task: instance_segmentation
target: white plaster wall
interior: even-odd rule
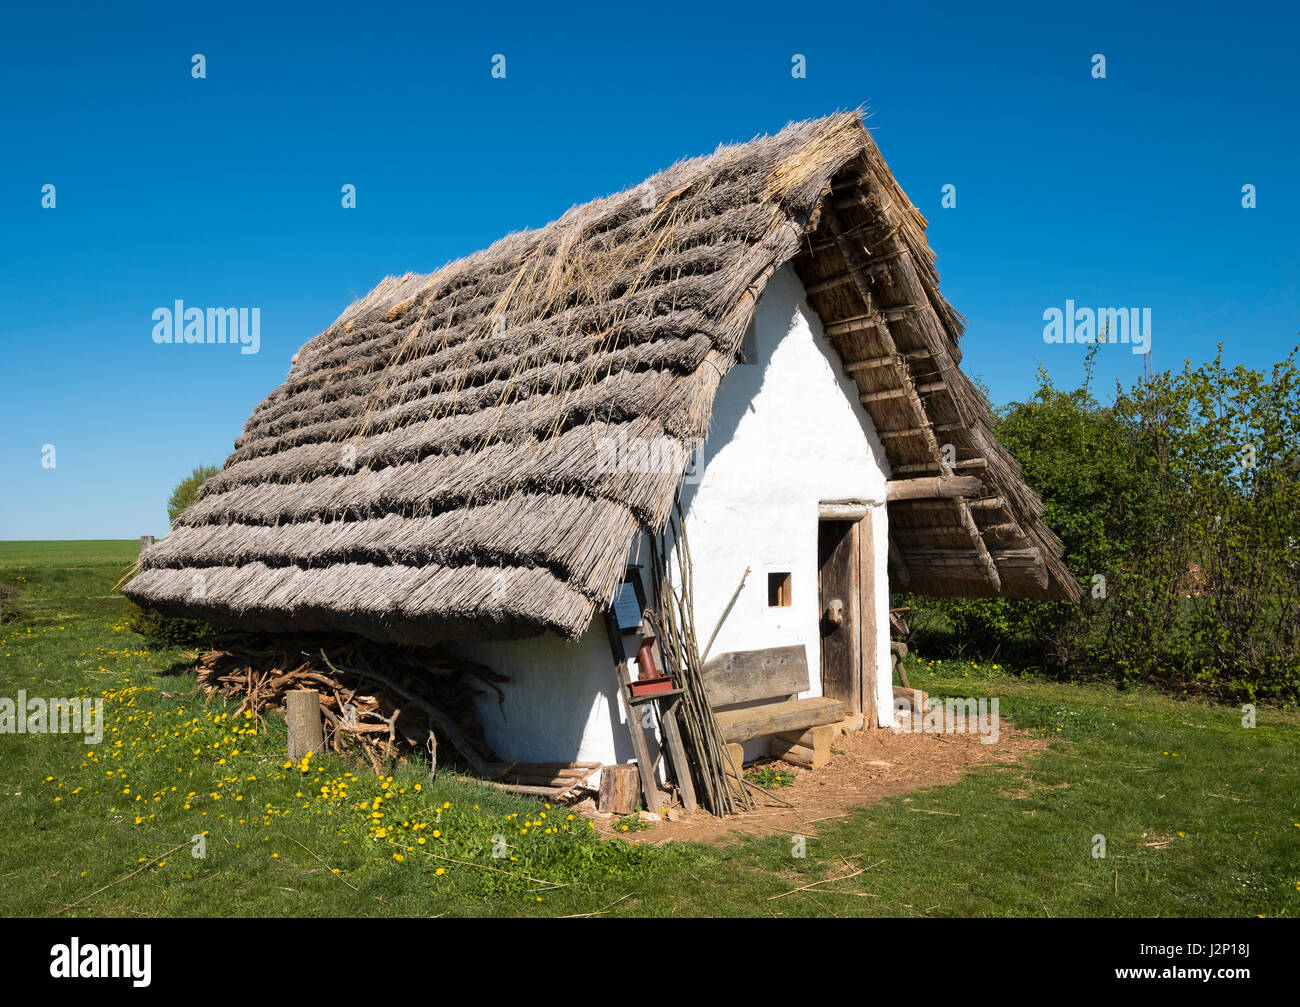
[[[598,615],[580,641],[571,644],[555,634],[514,641],[485,641],[455,645],[454,651],[510,677],[510,682],[500,684],[506,699],[499,705],[497,694],[485,685],[476,707],[488,744],[503,758],[531,761],[598,761],[605,764],[629,762],[634,759],[603,618]]]
[[[693,558],[697,629],[702,647],[748,566],[751,574],[719,633],[711,653],[803,644],[811,678],[807,696],[821,695],[817,545],[819,501],[850,499],[870,503],[876,552],[877,704],[885,727],[892,707],[888,623],[886,484],[889,466],[877,435],[806,297],[798,276],[787,265],[772,277],[755,312],[756,363],[735,365],[720,388],[698,478],[684,487],[682,499]],[[459,651],[510,676],[503,712],[493,692],[479,700],[486,738],[501,756],[532,761],[589,760],[605,763],[630,761],[632,754],[603,620],[598,616],[578,644],[567,644],[553,634],[524,641],[467,643]],[[767,606],[767,572],[792,573],[792,606],[772,609]],[[644,540],[637,542],[629,561],[649,563]]]
[[[821,695],[817,543],[819,502],[843,499],[861,500],[871,505],[875,555],[877,707],[887,714],[892,708],[888,629],[887,530],[885,486],[890,468],[872,421],[858,400],[857,386],[845,375],[795,272],[787,265],[772,277],[755,312],[756,363],[735,365],[724,380],[715,404],[700,482],[684,488],[683,501],[693,558],[697,629],[704,642],[748,565],[750,574],[710,653],[804,644],[811,678],[807,696]],[[791,607],[768,608],[767,574],[776,571],[792,573]]]

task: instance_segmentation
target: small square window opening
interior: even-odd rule
[[[768,607],[789,607],[791,603],[791,572],[768,572]]]

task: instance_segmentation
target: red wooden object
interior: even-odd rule
[[[650,695],[673,690],[673,679],[671,675],[662,675],[657,668],[653,657],[652,648],[656,638],[647,634],[642,640],[637,656],[639,671],[637,680],[629,684],[631,692],[634,697]]]

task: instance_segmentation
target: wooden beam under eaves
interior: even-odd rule
[[[892,479],[886,482],[886,498],[887,502],[914,500],[964,497],[980,494],[981,480],[974,476],[953,476],[951,477],[923,477],[907,479]]]
[[[997,566],[992,557],[975,522],[972,514],[964,498],[958,497],[957,501],[959,517],[985,572],[986,578],[994,591],[1001,591],[1001,579]]]
[[[950,467],[938,462],[930,462],[916,463],[898,466],[893,469],[894,475],[905,475],[918,473],[931,472],[937,469],[942,470],[946,468],[973,470],[984,470],[987,466],[987,460],[983,458],[969,458],[955,461]]]
[[[949,499],[903,499],[899,502],[913,509],[939,509],[951,511],[954,505]],[[985,498],[966,499],[967,506],[973,510],[997,510],[1006,508],[1005,501],[1002,497],[985,497]]]
[[[890,366],[898,366],[902,361],[895,355],[884,355],[848,362],[843,365],[844,372],[850,375],[860,371]]]
[[[870,404],[879,401],[895,398],[906,397],[910,389],[904,387],[893,388],[885,389],[860,395],[860,402],[864,404]]]
[[[863,270],[863,250],[845,236],[845,228],[833,210],[826,208],[823,219],[835,242],[858,294],[863,303],[866,316],[876,319],[877,313],[870,281]],[[907,368],[903,367],[897,372],[902,386],[900,393],[909,403],[915,418],[915,426],[928,428],[928,414]],[[876,335],[886,356],[898,356],[899,350],[886,323],[881,319],[876,322]],[[932,431],[924,434],[927,452],[936,460],[941,457],[937,440]],[[864,398],[863,403],[868,405],[870,400]]]
[[[917,546],[908,549],[907,555],[912,563],[920,567],[950,567],[980,570],[979,560],[971,550],[963,548],[923,546]],[[1033,546],[1025,548],[1009,548],[992,550],[991,555],[999,563],[1026,566],[1042,563],[1041,551]]]
[[[851,276],[847,271],[809,285],[805,289],[805,295],[811,296],[840,287],[853,281]]]

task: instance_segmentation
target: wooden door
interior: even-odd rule
[[[847,713],[862,712],[862,642],[859,540],[859,521],[821,520],[818,537],[821,672],[822,691],[826,697],[843,701]]]

